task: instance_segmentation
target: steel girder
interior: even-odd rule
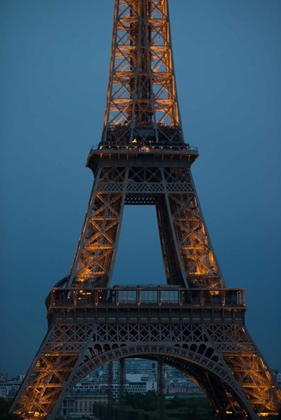
[[[201,210],[190,170],[191,163],[198,157],[197,150],[184,143],[178,103],[172,54],[168,4],[168,0],[115,0],[114,24],[109,81],[102,139],[97,149],[91,149],[87,164],[94,172],[95,180],[82,230],[70,275],[55,286],[65,288],[59,295],[64,295],[59,305],[52,297],[58,294],[55,287],[47,300],[49,329],[16,397],[11,409],[27,418],[53,418],[62,400],[77,382],[94,369],[112,361],[129,357],[162,358],[163,363],[168,363],[189,375],[202,387],[221,420],[248,418],[252,419],[276,413],[280,402],[280,392],[276,387],[273,377],[244,326],[244,305],[225,301],[225,284],[214,253]],[[175,305],[165,308],[160,301],[156,304],[120,306],[115,303],[100,304],[99,299],[86,303],[87,297],[92,298],[94,288],[108,287],[112,274],[123,212],[125,204],[156,205],[160,237],[167,283],[171,287],[181,286],[186,289],[186,297]],[[189,302],[189,290],[193,290],[194,302]]]
[[[54,288],[48,302],[49,331],[30,369],[12,408],[25,416],[29,415],[45,417],[55,412],[62,400],[75,384],[93,369],[117,359],[136,356],[153,357],[162,356],[164,363],[170,363],[193,377],[206,393],[220,419],[241,419],[247,414],[249,418],[277,413],[279,395],[273,377],[244,326],[244,300],[239,301],[229,289],[223,289],[224,283],[210,243],[190,171],[190,163],[195,157],[190,149],[165,152],[155,147],[144,153],[134,150],[106,150],[100,149],[91,151],[88,162],[95,174],[95,181],[71,273],[58,290]],[[176,290],[178,285],[182,287],[180,300],[167,311],[161,299],[142,307],[142,301],[137,301],[123,311],[125,302],[103,298],[107,293],[114,263],[124,204],[151,204],[156,205],[160,238],[168,285]]]
[[[177,96],[171,43],[170,26],[167,0],[115,0],[115,6],[111,58],[103,136],[101,144],[132,144],[134,140],[140,143],[149,139],[152,135],[157,142],[163,141],[170,142],[175,140],[182,143],[183,141]]]
[[[199,287],[220,288],[225,285],[209,238],[190,170],[190,160],[194,157],[191,150],[180,150],[175,158],[173,151],[164,156],[162,149],[150,148],[148,152],[141,153],[133,150],[126,150],[114,151],[97,149],[90,153],[88,164],[95,172],[95,180],[85,220],[68,283],[68,287],[75,285],[80,286],[95,287],[99,286],[104,287],[108,286],[112,275],[123,211],[125,204],[152,204],[156,206],[160,239],[166,275],[168,284],[190,287]],[[173,157],[173,166],[167,167]],[[126,167],[122,159],[126,159]],[[107,165],[110,158],[111,166]],[[93,163],[94,158],[99,160]]]
[[[221,306],[216,309],[201,308],[196,305],[184,305],[180,308],[168,304],[160,307],[148,305],[132,305],[100,304],[94,309],[82,304],[77,308],[50,307],[51,327],[27,375],[13,407],[14,411],[26,417],[52,418],[64,398],[77,382],[93,370],[112,361],[130,357],[163,358],[163,363],[168,363],[192,377],[205,392],[220,419],[243,419],[246,415],[251,419],[256,419],[260,416],[275,414],[278,408],[278,392],[273,379],[246,329],[243,321],[245,308],[240,305],[226,309]]]

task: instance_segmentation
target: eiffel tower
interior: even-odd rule
[[[171,42],[168,0],[115,0],[113,34],[109,80],[102,137],[98,146],[90,151],[86,164],[94,172],[94,182],[82,230],[70,274],[56,284],[46,299],[48,330],[13,403],[11,410],[28,419],[53,419],[62,401],[74,385],[93,370],[117,360],[123,363],[126,358],[142,357],[170,365],[192,378],[205,393],[219,419],[254,419],[277,414],[281,396],[272,374],[245,326],[245,304],[244,289],[231,289],[227,288],[214,253],[203,217],[191,172],[191,166],[198,156],[198,150],[184,141],[176,88]],[[166,277],[164,286],[110,286],[123,213],[124,205],[155,205]]]

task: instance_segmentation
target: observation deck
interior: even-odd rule
[[[73,319],[84,319],[91,323],[110,322],[114,319],[119,322],[124,323],[133,321],[155,323],[171,322],[202,323],[221,323],[225,322],[244,323],[244,316],[246,308],[245,299],[245,289],[211,289],[195,288],[189,289],[171,286],[115,286],[111,288],[53,288],[46,300],[49,321],[67,322]]]
[[[54,307],[59,308],[68,307],[93,307],[102,306],[113,307],[126,306],[139,307],[145,305],[150,305],[158,307],[167,306],[184,306],[188,307],[217,308],[245,308],[245,289],[213,289],[195,288],[189,289],[170,286],[152,286],[148,287],[136,286],[115,286],[112,288],[91,288],[87,289],[69,288],[53,288],[49,296],[48,303],[49,310]]]
[[[99,166],[113,165],[118,163],[118,165],[125,167],[133,166],[138,167],[144,166],[157,167],[188,167],[196,160],[199,155],[197,147],[190,145],[186,143],[182,144],[166,144],[148,142],[147,144],[132,143],[131,145],[111,142],[107,144],[100,144],[92,147],[89,153],[86,165],[94,171]]]

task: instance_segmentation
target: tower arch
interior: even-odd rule
[[[93,355],[93,357],[76,368],[75,373],[62,393],[54,410],[55,412],[65,397],[77,383],[94,370],[113,362],[123,359],[138,358],[142,358],[157,361],[160,355],[164,364],[166,364],[180,371],[193,380],[204,392],[215,412],[220,413],[221,417],[226,419],[250,417],[254,419],[256,416],[248,402],[241,392],[239,385],[235,382],[229,369],[215,354],[212,347],[208,345],[196,344],[185,345],[185,348],[175,344],[131,345],[112,346],[110,350],[107,343],[103,346],[97,345],[94,347],[99,350],[103,349],[100,354]],[[219,390],[220,394],[220,398],[215,397]],[[202,353],[202,345],[205,349]]]

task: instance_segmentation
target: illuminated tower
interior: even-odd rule
[[[195,148],[184,142],[178,103],[171,44],[168,0],[115,0],[113,36],[108,89],[102,138],[98,146],[90,151],[86,165],[94,172],[94,182],[85,219],[70,274],[54,286],[46,300],[48,324],[48,331],[13,404],[12,410],[30,419],[38,417],[52,419],[63,399],[76,383],[93,370],[107,363],[132,357],[144,357],[171,365],[194,379],[204,391],[220,419],[257,419],[277,412],[279,392],[270,371],[246,329],[244,321],[245,308],[244,289],[227,289],[218,265],[201,211],[190,169],[198,154]],[[155,205],[166,277],[166,286],[126,286],[110,287],[124,205]],[[159,279],[158,283],[163,284],[165,279]]]

